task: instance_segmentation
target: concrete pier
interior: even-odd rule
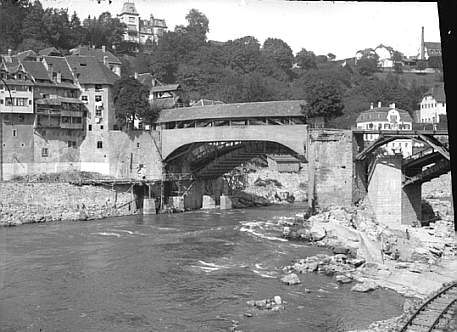
[[[185,210],[184,201],[184,197],[182,196],[170,196],[169,199],[168,204],[171,209],[173,209],[174,212],[184,212]]]
[[[216,205],[215,203],[215,199],[211,196],[207,195],[203,195],[202,205],[202,209],[215,209]]]
[[[220,208],[221,210],[232,209],[232,201],[230,196],[222,195],[220,197]]]
[[[156,214],[156,209],[155,200],[152,198],[144,198],[143,203],[143,215],[152,215]]]

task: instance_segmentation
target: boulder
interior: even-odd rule
[[[301,283],[300,279],[299,278],[295,273],[291,273],[281,278],[281,281],[286,284],[291,285],[293,285]]]
[[[274,299],[274,302],[278,305],[282,304],[282,300],[280,296],[274,296],[273,301]]]
[[[326,237],[327,236],[327,232],[325,228],[319,225],[316,225],[316,224],[312,226],[310,230],[311,239],[314,241],[320,241]]]
[[[365,259],[361,258],[354,258],[347,261],[350,265],[351,265],[357,268],[358,267],[362,265],[366,262]]]
[[[365,282],[354,285],[351,289],[351,291],[360,292],[366,292],[374,290],[378,288],[378,285],[373,281],[369,280],[367,281],[363,281]]]
[[[349,283],[353,282],[352,281],[352,278],[349,277],[345,275],[337,275],[336,278],[337,282],[344,284]]]

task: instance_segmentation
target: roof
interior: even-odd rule
[[[222,104],[197,107],[178,108],[166,110],[162,110],[156,122],[158,123],[162,123],[174,121],[180,121],[202,119],[244,118],[257,117],[301,116],[303,116],[301,106],[307,103],[303,100],[288,100],[286,101],[278,101],[260,102],[246,103]]]
[[[39,51],[39,55],[44,56],[62,56],[62,53],[54,47],[50,47]]]
[[[150,90],[152,92],[159,92],[174,91],[178,90],[180,87],[180,85],[178,84],[168,84],[166,85],[160,85],[151,87]]]
[[[17,58],[21,61],[25,60],[27,57],[31,57],[34,58],[38,55],[32,50],[28,50],[26,51],[22,51],[24,52],[17,53]]]
[[[89,46],[80,46],[76,48],[71,50],[72,55],[91,56],[92,56],[96,57],[99,62],[103,63],[104,61],[104,57],[107,56],[107,59],[109,63],[113,64],[117,64],[121,65],[122,63],[119,59],[109,51],[107,50],[103,51],[103,49],[90,48]]]
[[[44,80],[51,81],[51,80],[45,67],[43,63],[42,62],[32,61],[22,61],[22,64],[27,72],[28,73],[36,80]]]
[[[189,106],[195,107],[202,106],[212,105],[223,104],[225,104],[221,101],[205,99],[201,99],[197,101],[196,101]]]
[[[122,9],[120,14],[124,14],[125,13],[130,14],[134,14],[139,15],[137,11],[136,12],[135,4],[132,2],[125,2],[123,5]]]
[[[361,112],[357,118],[356,122],[359,123],[359,122],[363,122],[381,120],[386,120],[387,118],[388,112],[394,108],[388,107],[377,107],[372,109],[371,109]],[[396,108],[394,109],[399,112],[401,122],[412,122],[412,119],[409,113],[405,110],[404,110]]]
[[[162,109],[170,109],[176,107],[176,104],[180,102],[180,98],[178,97],[168,97],[170,98],[165,98],[155,99],[153,102],[154,105],[159,107]]]
[[[426,96],[432,96],[437,102],[446,103],[446,99],[445,95],[444,86],[443,84],[439,84],[432,87],[423,95]]]
[[[158,86],[163,85],[160,81],[155,78],[151,73],[144,73],[142,74],[138,74],[138,76],[137,80],[142,84],[146,86],[150,89],[154,86]]]
[[[97,61],[96,57],[90,56],[67,56],[66,59],[78,81],[81,84],[104,84],[113,85],[116,80],[121,78],[115,74],[108,68],[104,65]]]
[[[37,82],[33,85],[43,87],[54,87],[70,89],[79,89],[75,84],[67,82],[56,83],[54,82],[47,82],[45,83],[41,82]]]
[[[433,49],[441,51],[441,43],[439,42],[424,42],[424,46],[428,49]]]
[[[19,63],[18,58],[15,56],[2,55],[2,59],[6,67],[9,72],[15,72]]]
[[[62,76],[62,79],[70,80],[74,81],[72,80],[74,79],[68,64],[65,58],[64,57],[52,56],[45,56],[43,57],[48,64],[52,64],[53,70],[55,72],[60,72]]]

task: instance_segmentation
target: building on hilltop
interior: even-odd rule
[[[112,53],[103,45],[100,49],[94,47],[84,46],[80,46],[71,50],[70,51],[71,55],[87,56],[91,56],[96,58],[98,62],[109,68],[115,74],[120,77],[121,75],[121,67],[122,63],[119,58],[118,58]]]
[[[133,2],[124,2],[121,13],[117,15],[121,22],[127,25],[124,35],[124,40],[141,44],[156,43],[167,29],[166,23],[164,19],[157,19],[151,14],[149,19],[142,20]]]
[[[184,105],[182,98],[182,89],[180,84],[164,84],[158,80],[154,78],[153,74],[148,73],[145,73],[136,75],[137,80],[144,85],[149,88],[150,91],[149,100],[151,104],[155,104],[161,108],[170,108],[183,107]]]
[[[390,104],[389,107],[382,107],[381,102],[379,102],[377,107],[373,107],[371,103],[370,109],[365,111],[361,112],[356,121],[357,123],[357,128],[369,131],[398,130],[412,130],[413,121],[410,115],[407,111],[396,108],[394,103]],[[398,139],[383,146],[386,154],[402,153],[404,157],[411,156],[413,149],[413,141],[410,139]],[[369,144],[374,141],[380,136],[376,133],[368,133],[364,135],[364,141]]]
[[[418,122],[425,123],[432,123],[434,124],[439,123],[442,116],[446,116],[446,101],[444,89],[444,84],[438,84],[429,89],[424,95],[420,103],[419,117]]]
[[[422,60],[428,60],[430,57],[437,56],[441,57],[442,53],[441,48],[441,43],[439,42],[425,42],[424,39],[424,27],[422,27],[421,30],[421,41],[419,55],[419,59]]]

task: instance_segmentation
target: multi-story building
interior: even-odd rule
[[[424,95],[420,103],[419,118],[419,122],[424,123],[440,123],[440,116],[446,116],[446,101],[443,83],[439,85],[436,85],[428,90]]]
[[[407,111],[396,108],[394,103],[390,104],[389,107],[382,107],[381,102],[379,102],[378,107],[374,107],[371,103],[370,109],[365,111],[361,112],[356,121],[357,123],[357,128],[369,131],[396,130],[412,130],[412,119],[410,115]],[[383,146],[386,154],[402,153],[404,157],[406,157],[412,154],[414,142],[410,139],[398,139]],[[365,143],[369,144],[374,141],[380,136],[376,133],[368,133],[363,135]]]
[[[156,19],[151,14],[149,19],[142,20],[133,2],[124,2],[121,12],[118,17],[127,27],[124,34],[124,40],[144,44],[156,42],[162,35],[166,31],[167,27],[164,19]]]
[[[87,131],[106,131],[116,129],[116,123],[113,98],[113,86],[115,82],[120,77],[115,74],[105,65],[101,63],[93,56],[68,56],[66,59],[71,69],[81,93],[80,100],[85,103],[87,110]]]

